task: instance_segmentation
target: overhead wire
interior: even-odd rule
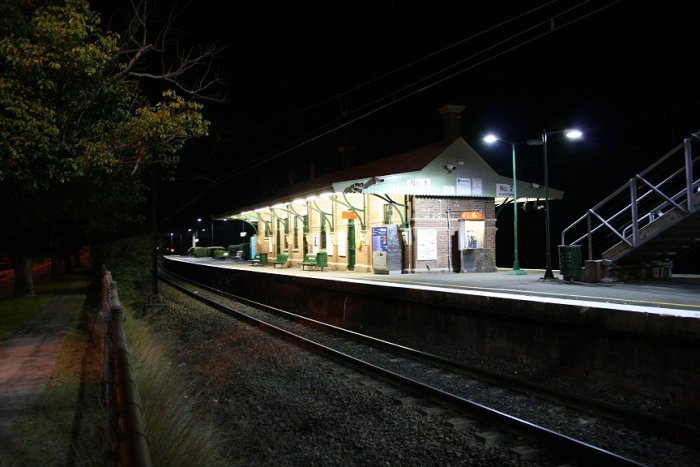
[[[590,12],[585,12],[580,16],[553,28],[549,28],[533,37],[529,38],[490,56],[484,58],[468,66],[412,91],[407,91],[405,95],[397,97],[396,92],[388,93],[381,98],[361,107],[362,110],[371,105],[375,107],[330,128],[292,144],[284,149],[278,150],[262,158],[257,159],[224,175],[178,209],[167,216],[167,221],[218,187],[223,183],[246,172],[275,160],[289,153],[321,138],[368,117],[441,83],[460,74],[464,73],[534,41],[551,34],[620,3],[625,0],[616,0]],[[347,91],[344,95],[399,72],[409,67],[501,27],[559,1],[553,0],[544,4],[497,24],[405,65],[366,82]],[[586,0],[576,5],[533,25],[470,56],[416,81],[410,85],[402,87],[399,91],[405,91],[414,86],[483,54],[487,51],[492,50],[546,24],[552,24],[553,19],[568,13],[590,2]],[[316,104],[312,104],[293,114],[298,115],[310,109],[316,108],[337,98],[335,95]],[[273,124],[269,123],[255,128],[262,128]],[[390,102],[380,103],[388,98]],[[286,116],[278,121],[287,120]],[[240,135],[250,134],[245,132]]]

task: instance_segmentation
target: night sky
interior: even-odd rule
[[[514,142],[540,137],[542,130],[554,131],[576,126],[585,132],[585,140],[574,144],[552,137],[549,141],[549,185],[567,192],[564,202],[552,203],[553,236],[569,223],[700,127],[700,88],[695,65],[700,55],[700,39],[697,33],[697,8],[681,2],[620,1],[428,2],[410,6],[404,2],[282,2],[277,5],[261,2],[230,2],[225,13],[218,1],[193,2],[179,22],[183,42],[208,44],[214,41],[227,48],[220,64],[230,95],[227,104],[205,104],[205,115],[212,123],[211,137],[189,144],[176,179],[165,188],[167,202],[162,203],[163,223],[173,229],[194,219],[258,203],[287,182],[291,167],[298,182],[308,177],[308,163],[313,160],[317,176],[338,169],[337,147],[347,138],[356,148],[356,161],[360,163],[437,141],[442,137],[442,123],[437,108],[445,104],[464,105],[462,137],[501,175],[511,175],[510,147],[485,146],[480,140],[488,130]],[[523,146],[518,153],[518,179],[542,183],[543,174],[542,147]],[[520,219],[527,229],[527,214]]]

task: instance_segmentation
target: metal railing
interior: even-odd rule
[[[639,235],[640,229],[656,221],[671,210],[677,211],[682,218],[699,210],[700,188],[700,172],[698,168],[700,157],[693,155],[693,142],[700,143],[700,131],[692,134],[650,166],[592,208],[561,232],[561,245],[580,245],[586,248],[588,260],[602,258],[605,252],[622,243],[631,248],[638,248],[646,240]]]
[[[105,331],[104,382],[105,398],[109,408],[109,422],[113,435],[112,451],[117,453],[119,466],[151,467],[150,449],[145,431],[140,396],[129,360],[129,355],[123,323],[125,318],[118,296],[118,287],[110,272],[103,268],[102,292],[103,306],[102,316],[104,320]]]

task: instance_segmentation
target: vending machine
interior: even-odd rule
[[[402,274],[402,248],[397,225],[386,225],[384,226],[377,226],[372,228],[372,265],[374,273],[381,274]]]

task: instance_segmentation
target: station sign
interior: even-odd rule
[[[479,211],[465,211],[460,214],[460,219],[465,220],[484,220],[483,212]]]

